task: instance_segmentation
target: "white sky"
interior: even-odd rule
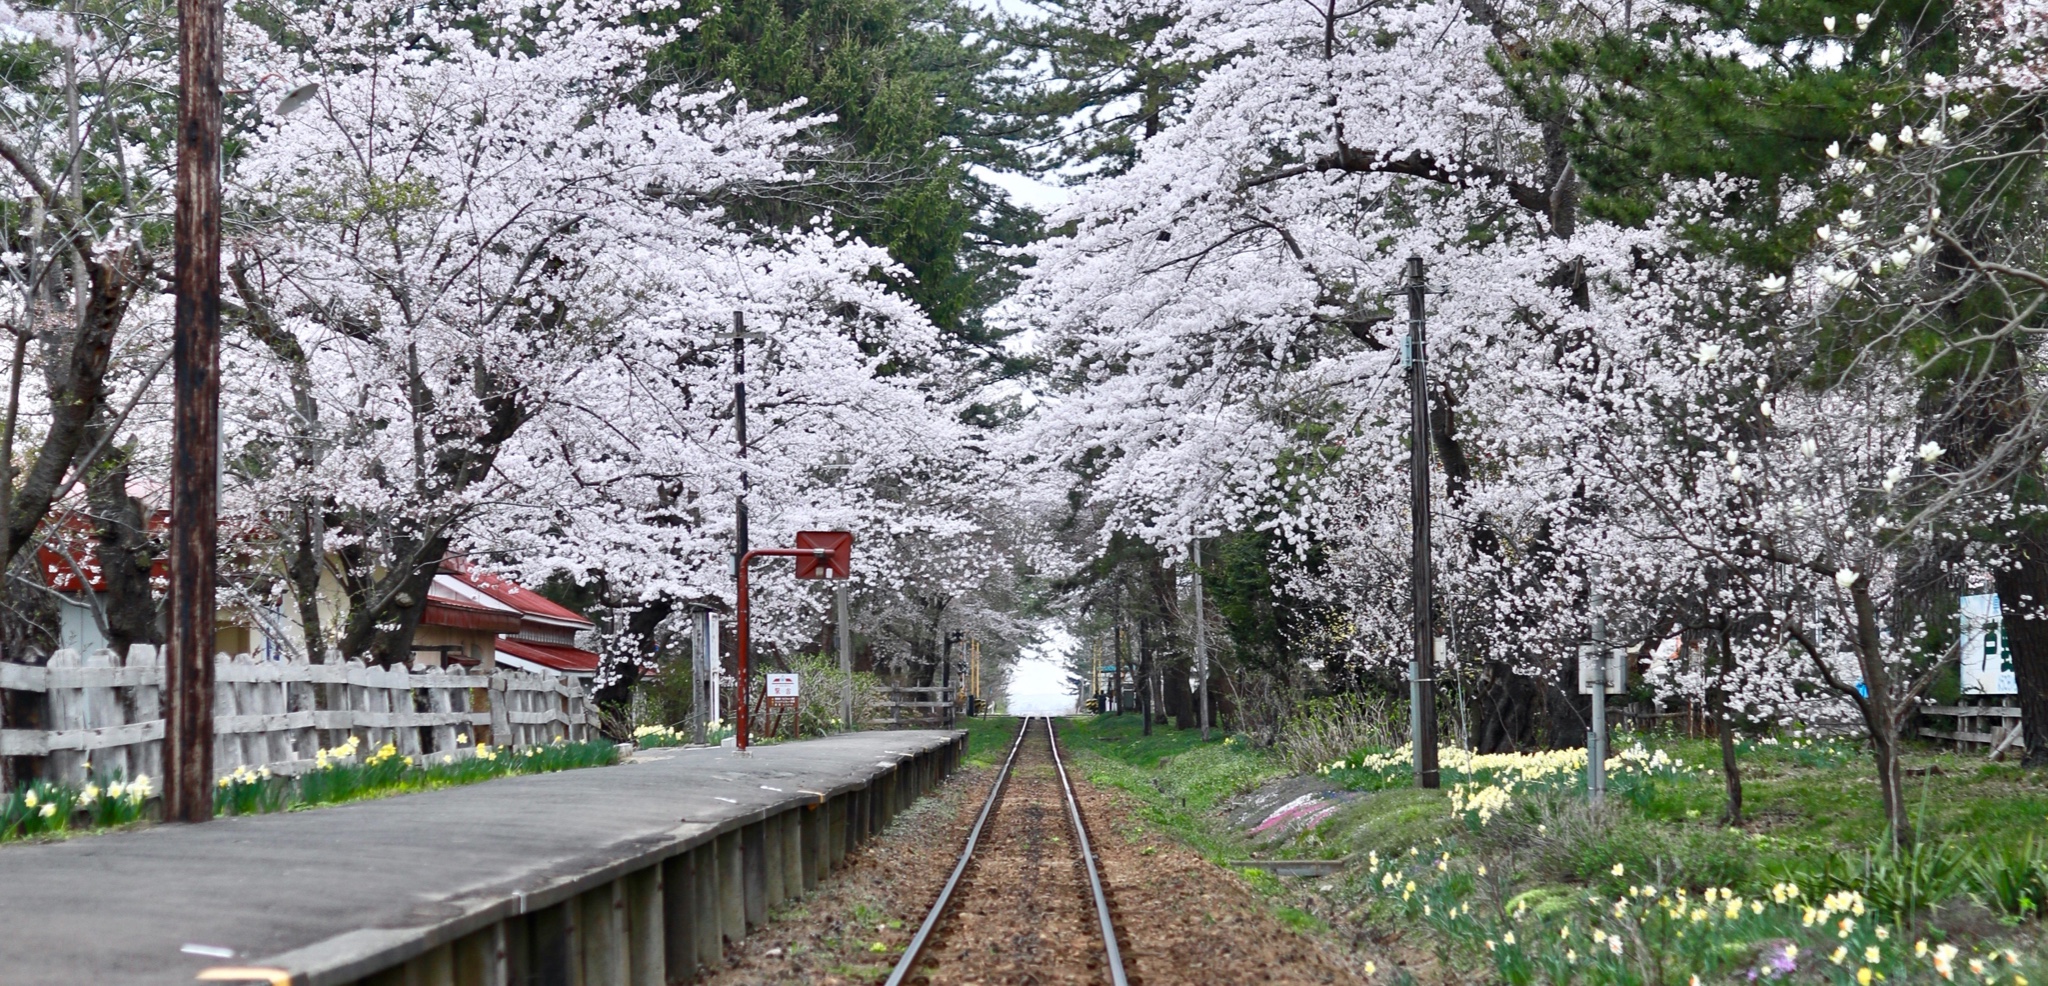
[[[1008,712],[1013,715],[1032,714],[1064,714],[1074,711],[1077,696],[1068,688],[1065,658],[1078,644],[1078,640],[1061,628],[1051,626],[1042,645],[1025,652],[1011,671],[1008,693]]]
[[[999,171],[976,165],[970,167],[970,171],[977,177],[1005,191],[1015,204],[1043,212],[1047,212],[1068,202],[1072,198],[1068,189],[1042,182],[1030,176],[1015,173]]]

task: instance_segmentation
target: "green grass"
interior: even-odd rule
[[[1284,772],[1275,759],[1216,729],[1205,744],[1196,730],[1180,730],[1170,725],[1156,725],[1151,736],[1142,735],[1142,722],[1137,715],[1101,715],[1060,719],[1060,737],[1071,767],[1097,786],[1113,787],[1131,794],[1139,804],[1139,815],[1144,821],[1166,829],[1216,862],[1241,854],[1236,840],[1211,814],[1220,801],[1250,791]]]
[[[1864,967],[1887,984],[1944,982],[1934,958],[1952,945],[1955,981],[2011,983],[2017,975],[2043,983],[2041,908],[2048,900],[2048,774],[1924,747],[1907,754],[1908,796],[1923,850],[1897,857],[1882,849],[1885,830],[1869,755],[1856,742],[1744,741],[1738,749],[1745,783],[1744,825],[1727,828],[1719,748],[1711,741],[1640,737],[1669,760],[1615,779],[1605,808],[1588,807],[1579,778],[1570,771],[1509,789],[1511,803],[1482,823],[1476,811],[1453,814],[1449,792],[1412,789],[1403,764],[1332,769],[1327,782],[1367,793],[1279,851],[1283,854],[1373,858],[1319,885],[1244,871],[1289,926],[1311,931],[1338,924],[1415,957],[1430,955],[1446,982],[1671,984],[1733,982],[1855,983]],[[1065,719],[1061,730],[1073,764],[1092,781],[1131,793],[1144,818],[1219,862],[1242,857],[1245,842],[1216,812],[1218,802],[1283,774],[1274,755],[1164,726],[1145,738],[1135,716]],[[1444,783],[1498,784],[1498,771],[1469,778],[1447,771]],[[1629,936],[1618,955],[1592,933]],[[1984,962],[1990,978],[1965,971],[1972,957]],[[1855,917],[1854,933],[1839,933],[1842,917]],[[1789,975],[1771,963],[1795,962]],[[1726,914],[1731,894],[1741,915]],[[1808,923],[1808,908],[1828,912]],[[1858,961],[1874,946],[1878,960]]]

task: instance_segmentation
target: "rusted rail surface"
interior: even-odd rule
[[[1001,802],[1033,721],[1027,717],[1023,722],[953,870],[929,912],[886,982],[886,986],[904,986],[921,963],[947,910],[975,858],[985,827]],[[1059,752],[1052,718],[1044,717],[1051,757],[1058,774],[1079,863],[1085,871],[1094,907],[1096,924],[1103,943],[1104,965],[1112,986],[1129,986],[1098,867],[1070,780]]]

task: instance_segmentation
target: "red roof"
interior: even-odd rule
[[[473,604],[441,596],[430,595],[421,619],[423,625],[455,628],[498,633],[516,633],[521,627],[521,617],[517,614]]]
[[[497,642],[497,650],[500,655],[507,655],[557,670],[574,674],[586,674],[596,672],[599,659],[597,654],[567,645],[541,643],[502,636]]]
[[[596,627],[591,620],[548,599],[539,593],[519,585],[504,577],[487,572],[464,559],[451,558],[444,561],[441,570],[497,600],[539,620],[567,624],[573,629],[587,629]]]
[[[45,540],[37,549],[38,566],[47,587],[60,592],[79,592],[82,586],[92,592],[105,592],[104,573],[95,549],[96,538],[93,524],[85,517],[72,515],[59,525],[45,532]],[[168,531],[169,511],[160,510],[152,513],[145,525],[150,536],[161,536]],[[151,579],[168,580],[168,552],[152,558]]]

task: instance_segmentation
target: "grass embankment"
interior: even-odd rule
[[[214,813],[220,816],[288,811],[470,784],[502,777],[614,764],[620,758],[617,744],[602,740],[516,748],[484,746],[462,756],[446,754],[420,760],[399,754],[390,743],[357,762],[360,741],[353,737],[337,748],[318,751],[315,768],[294,777],[241,767],[217,780]],[[37,780],[0,797],[0,842],[117,827],[137,822],[147,817],[154,786],[151,779],[96,775],[82,787]]]
[[[2048,775],[1962,756],[1923,750],[1908,758],[1919,846],[1899,856],[1881,848],[1884,829],[1868,758],[1851,742],[1743,743],[1746,816],[1740,827],[1722,825],[1725,798],[1717,748],[1705,741],[1619,741],[1609,803],[1598,810],[1584,805],[1582,752],[1476,759],[1446,750],[1443,791],[1412,790],[1405,751],[1365,752],[1325,767],[1330,786],[1372,792],[1281,847],[1281,855],[1360,858],[1344,874],[1308,883],[1254,879],[1330,921],[1387,943],[1411,965],[1383,969],[1389,981],[1674,984],[1722,982],[2048,982],[2041,972],[2039,909],[2048,898]],[[1233,743],[1198,744],[1193,735],[1164,727],[1141,739],[1135,717],[1075,721],[1062,731],[1090,778],[1129,791],[1145,805],[1146,817],[1220,860],[1243,854],[1243,843],[1211,811],[1218,800],[1282,773],[1274,756]]]

